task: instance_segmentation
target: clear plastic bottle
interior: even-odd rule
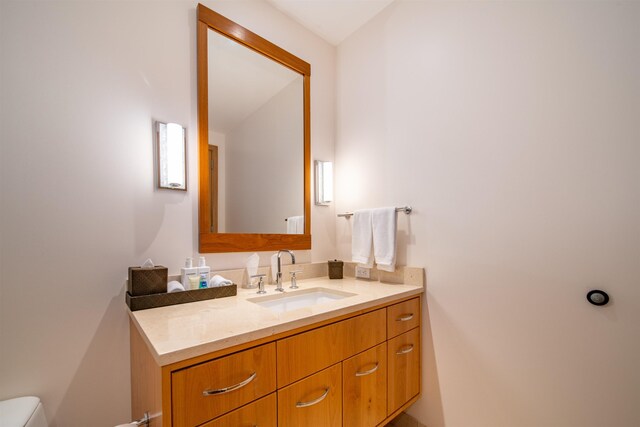
[[[183,268],[181,268],[181,282],[185,290],[195,289],[192,285],[193,279],[198,277],[198,268],[193,266],[193,261],[191,257],[186,257],[185,264]]]
[[[199,257],[199,263],[197,268],[199,276],[199,288],[202,289],[207,288],[208,286],[210,275],[210,267],[206,265],[206,260],[204,256]]]

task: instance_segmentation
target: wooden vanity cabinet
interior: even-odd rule
[[[417,400],[420,394],[420,296],[388,303],[265,338],[163,366],[157,364],[135,325],[131,324],[132,417],[139,420],[145,411],[151,414],[150,427],[232,427],[245,426],[276,427],[314,426],[329,427],[381,427]]]

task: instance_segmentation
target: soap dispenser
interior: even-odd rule
[[[207,288],[208,286],[210,275],[210,267],[206,265],[206,260],[204,256],[201,256],[199,259],[198,269],[197,267],[199,278],[199,284],[198,288],[203,289]]]
[[[193,261],[191,257],[186,257],[185,264],[183,268],[181,268],[181,282],[185,290],[193,289],[198,288],[192,285],[195,278],[197,281],[198,275],[198,268],[193,266]]]

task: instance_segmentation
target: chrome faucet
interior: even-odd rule
[[[295,264],[295,257],[292,251],[288,250],[279,250],[277,254],[277,269],[275,281],[276,285],[275,291],[284,292],[282,285],[282,281],[281,260],[281,256],[282,252],[287,253],[291,256],[292,264]]]

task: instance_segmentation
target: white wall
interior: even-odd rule
[[[0,124],[1,130],[0,163],[0,262],[0,399],[26,394],[41,395],[52,427],[112,426],[130,418],[128,320],[124,303],[124,282],[128,268],[150,257],[176,274],[185,257],[197,251],[197,165],[195,1],[139,2],[34,2],[0,1]],[[312,64],[312,137],[314,153],[333,159],[335,49],[261,1],[206,1],[209,6]],[[158,191],[154,187],[152,163],[152,120],[176,121],[188,127],[189,171],[189,192]],[[323,260],[334,256],[335,220],[324,208],[316,216],[313,210],[313,250],[298,255],[301,260]],[[248,254],[222,254],[206,256],[214,270],[242,266]]]
[[[430,427],[618,426],[640,426],[640,369],[640,285],[640,126],[640,2],[434,2],[400,1],[392,5],[338,47],[338,128],[336,151],[337,211],[385,205],[411,205],[416,209],[409,218],[400,214],[400,262],[427,268],[427,303],[425,308],[423,398],[409,411]],[[588,289],[602,287],[610,293],[613,302],[601,309],[590,305],[584,299]],[[351,232],[348,221],[338,220],[339,256],[349,258]]]
[[[303,88],[303,78],[299,77],[283,89],[228,133],[228,140],[226,161],[227,167],[226,172],[229,192],[226,201],[226,231],[236,233],[287,233],[285,218],[298,215],[304,215],[304,171],[302,159],[304,159],[304,145]]]

